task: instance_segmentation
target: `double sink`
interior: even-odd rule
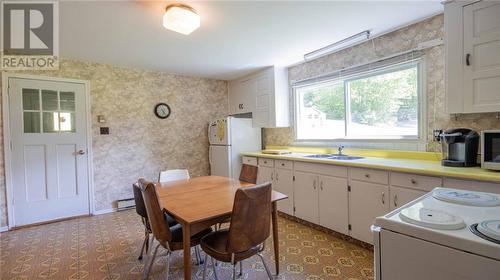
[[[356,156],[352,156],[340,154],[314,154],[310,155],[303,156],[305,157],[310,158],[322,159],[341,160],[353,160],[362,159],[365,157]]]

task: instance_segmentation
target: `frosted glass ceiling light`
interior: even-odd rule
[[[195,30],[200,27],[200,17],[194,9],[189,6],[182,4],[173,4],[166,7],[166,11],[163,17],[163,26],[167,29],[186,35],[190,34]]]

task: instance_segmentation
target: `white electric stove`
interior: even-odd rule
[[[495,194],[443,188],[436,188],[431,192],[395,210],[384,216],[376,218],[375,224],[372,228],[374,233],[375,255],[375,271],[377,280],[390,280],[437,279],[441,280],[470,279],[500,280],[500,194]]]

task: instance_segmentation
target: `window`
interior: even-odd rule
[[[343,79],[317,83],[312,85],[295,88],[296,100],[296,140],[314,140],[355,139],[419,139],[421,110],[420,101],[419,62],[414,62],[360,74]]]

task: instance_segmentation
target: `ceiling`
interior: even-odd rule
[[[69,1],[60,3],[60,55],[64,58],[73,58],[128,67],[153,70],[185,75],[228,80],[242,76],[259,68],[271,65],[287,66],[302,61],[304,54],[352,35],[368,29],[375,35],[443,11],[443,5],[438,1],[370,1],[293,2],[249,2],[237,1],[211,2],[207,1],[195,2],[187,1],[182,3],[190,5],[197,10],[201,17],[201,27],[187,36],[167,30],[161,25],[164,8],[173,1],[108,1]]]

